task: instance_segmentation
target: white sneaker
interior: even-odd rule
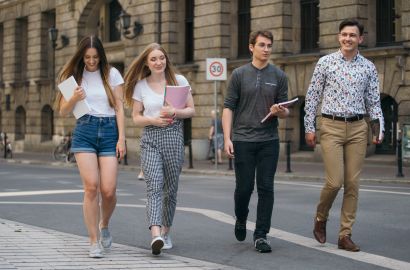
[[[172,248],[173,246],[171,238],[169,234],[166,234],[162,236],[164,240],[164,245],[162,249],[167,250]]]
[[[161,253],[161,249],[162,249],[164,245],[164,241],[162,237],[160,236],[156,236],[158,237],[154,237],[151,243],[152,254],[155,255],[159,255]]]
[[[102,250],[98,242],[96,243],[95,243],[90,246],[89,255],[90,258],[100,258],[104,257],[103,254]]]
[[[100,242],[101,246],[105,249],[110,249],[112,244],[112,238],[108,229],[109,228],[101,228],[100,231]]]

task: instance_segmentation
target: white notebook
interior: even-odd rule
[[[73,96],[74,92],[75,89],[78,85],[73,76],[70,77],[59,84],[58,87],[66,101],[67,101]],[[91,111],[90,107],[88,103],[85,99],[78,101],[75,105],[73,109],[73,113],[76,119],[78,119]]]

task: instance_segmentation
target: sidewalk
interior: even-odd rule
[[[403,164],[402,171],[404,177],[397,177],[398,170],[396,156],[392,155],[375,155],[366,158],[361,176],[361,181],[384,182],[410,183],[410,167],[408,161]],[[318,181],[324,179],[324,171],[323,162],[313,162],[309,153],[300,152],[292,155],[290,165],[291,172],[287,172],[287,165],[286,161],[279,161],[275,179],[280,180]],[[189,160],[186,156],[182,174],[220,175],[234,176],[234,171],[229,169],[229,164],[227,159],[217,167],[208,160],[193,160],[193,168],[189,168]],[[25,152],[23,153],[15,153],[13,159],[5,159],[0,156],[0,162],[5,162],[29,164],[37,164],[61,166],[76,166],[75,163],[56,162],[50,153],[38,152]],[[139,158],[134,155],[128,157],[128,165],[121,165],[119,169],[138,171],[140,164]]]
[[[98,259],[93,259],[88,257],[88,238],[33,226],[2,219],[0,219],[0,269],[5,270],[67,270],[122,269],[182,269],[186,270],[195,269],[203,270],[230,269],[235,269],[235,268],[212,263],[168,254],[164,252],[159,256],[151,255],[150,250],[146,250],[139,248],[114,243],[109,253],[106,253],[104,258]]]

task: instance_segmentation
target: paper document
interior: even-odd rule
[[[78,85],[73,76],[70,77],[59,84],[58,87],[66,101],[70,100],[70,99],[73,95],[75,89]],[[91,111],[90,107],[88,103],[85,99],[78,101],[75,105],[73,109],[73,113],[76,119],[80,118],[81,117]]]
[[[190,87],[189,85],[187,86],[166,86],[165,92],[164,97],[165,95],[165,102],[171,105],[175,108],[180,109],[185,108],[188,95],[190,91]]]
[[[384,129],[384,122],[383,118],[380,118],[373,120],[370,122],[372,133],[374,138],[377,138],[377,141],[381,141],[383,137]]]
[[[294,99],[287,101],[278,103],[278,105],[288,108],[286,107],[289,107],[294,104],[294,103],[298,101],[298,98],[294,98]],[[264,123],[272,114],[270,111],[261,121],[261,123]]]

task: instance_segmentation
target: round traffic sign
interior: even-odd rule
[[[213,61],[209,66],[209,71],[211,75],[211,76],[218,77],[222,75],[224,70],[223,65],[222,63],[218,61]]]

